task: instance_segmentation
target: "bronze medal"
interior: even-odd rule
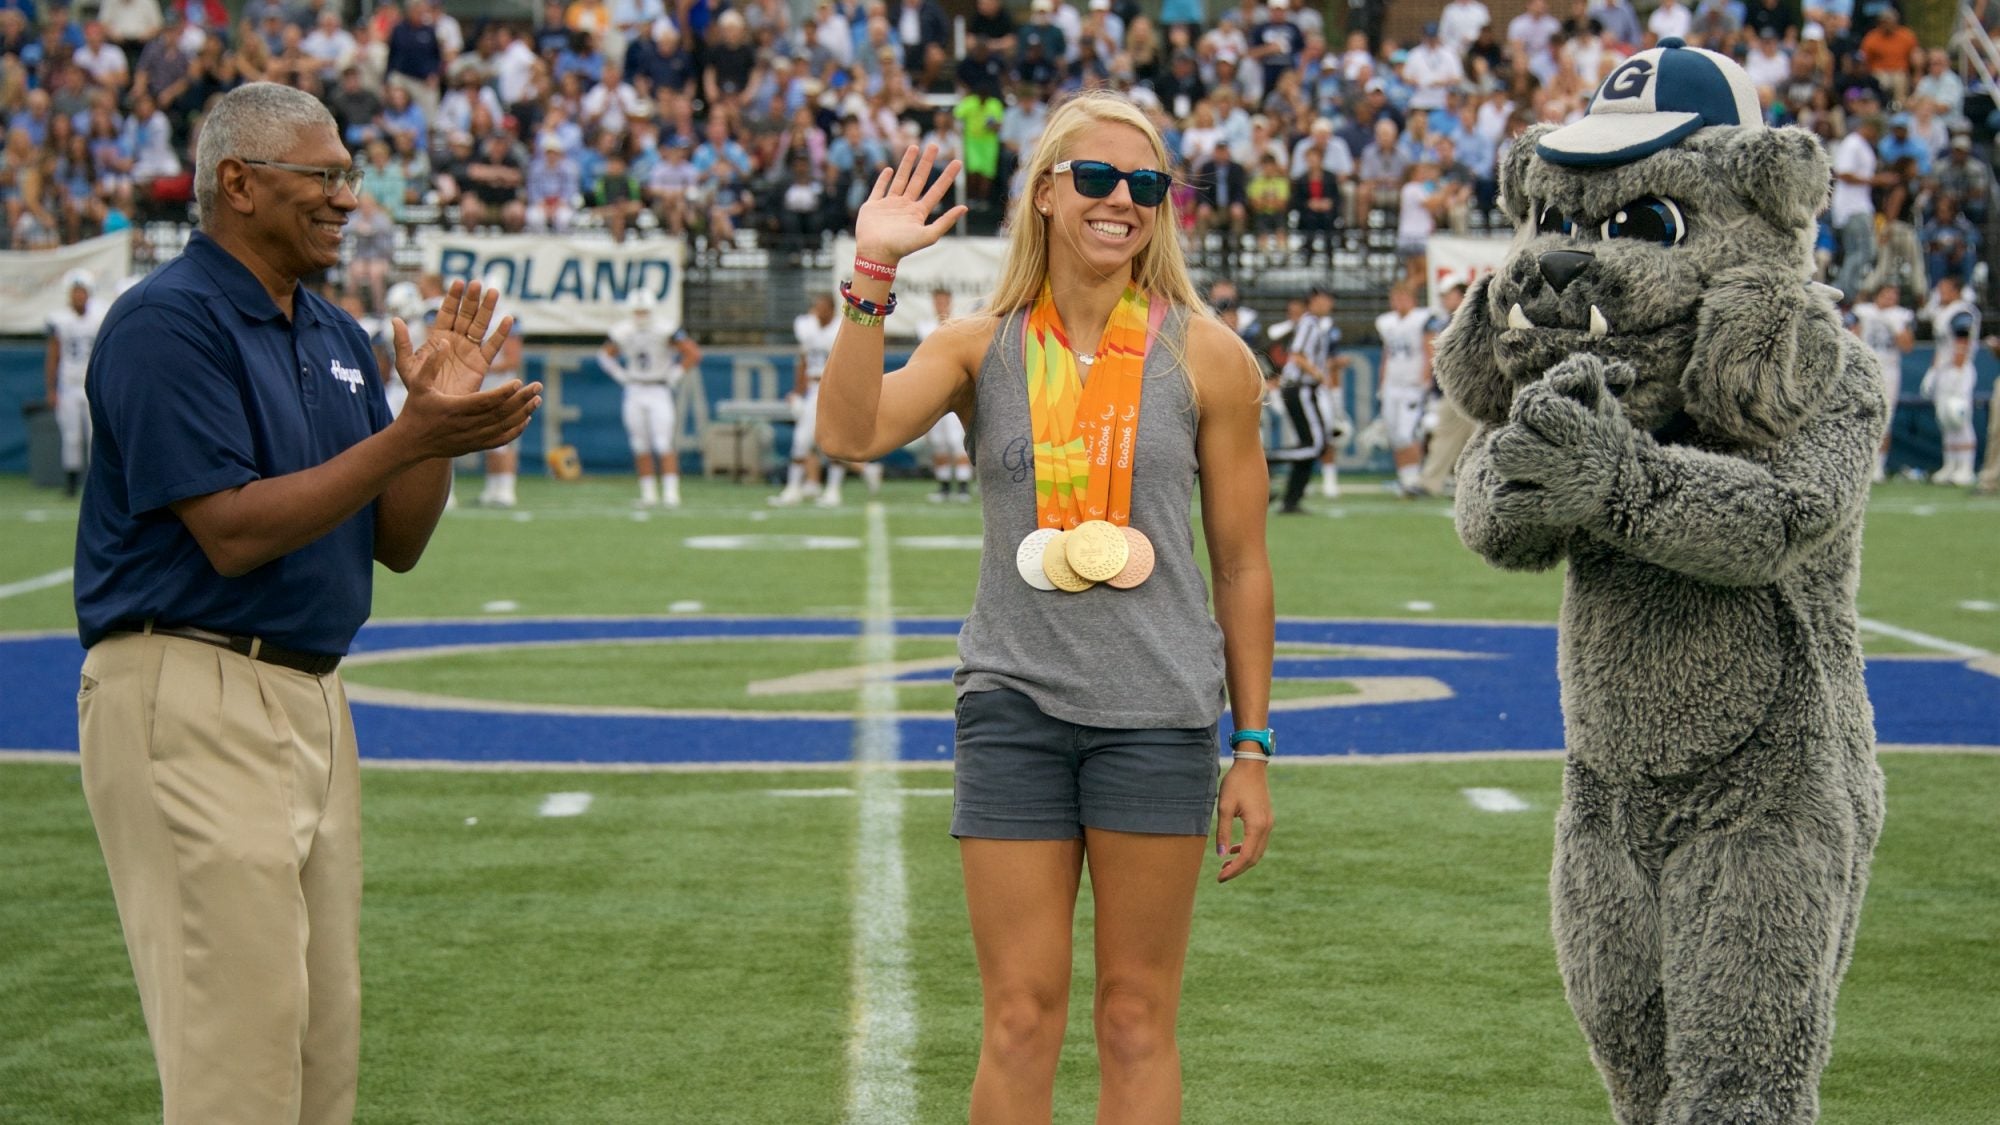
[[[1150,541],[1144,534],[1129,526],[1118,528],[1128,545],[1127,558],[1121,570],[1107,580],[1107,584],[1118,589],[1129,589],[1139,586],[1149,578],[1155,568],[1155,551]]]

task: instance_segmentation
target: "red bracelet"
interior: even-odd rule
[[[856,274],[884,281],[893,281],[897,273],[897,267],[867,259],[858,255],[854,260],[853,267]]]

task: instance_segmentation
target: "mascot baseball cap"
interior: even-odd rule
[[[1638,53],[1620,64],[1600,86],[1585,117],[1542,138],[1536,147],[1539,157],[1552,163],[1571,166],[1609,166],[1627,163],[1657,152],[1706,127],[1762,124],[1757,90],[1742,67],[1722,54],[1686,45],[1680,38],[1668,37],[1656,48]]]

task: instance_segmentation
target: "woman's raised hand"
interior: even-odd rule
[[[964,205],[953,206],[932,222],[926,220],[949,193],[959,174],[962,164],[954,158],[926,191],[939,148],[933,143],[922,148],[908,147],[896,167],[882,169],[867,200],[858,211],[855,234],[858,255],[892,266],[903,257],[938,242],[968,210]]]

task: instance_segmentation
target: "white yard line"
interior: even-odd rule
[[[72,579],[73,572],[72,568],[67,567],[45,574],[0,586],[0,600],[68,583]]]
[[[852,762],[606,762],[470,761],[439,759],[362,759],[362,770],[384,773],[399,772],[562,774],[780,774],[852,772]],[[1414,766],[1443,763],[1510,761],[1561,761],[1566,755],[1561,749],[1529,751],[1520,750],[1287,756],[1287,765],[1336,768]],[[1878,754],[1974,755],[2000,756],[2000,745],[1877,743]],[[0,764],[46,764],[77,765],[81,759],[75,750],[0,748]],[[952,769],[950,760],[903,760],[883,769],[895,772]],[[950,796],[949,790],[912,788],[901,790],[902,796]],[[2000,663],[1987,670],[1976,663],[1972,666],[2000,678]]]
[[[1528,811],[1531,806],[1508,789],[1488,788],[1465,788],[1460,791],[1476,809],[1487,812],[1502,813]]]
[[[593,795],[587,792],[558,792],[549,794],[543,799],[537,814],[543,817],[569,817],[580,816],[588,810],[594,801]]]
[[[857,796],[857,790],[849,787],[827,787],[823,788],[782,788],[765,790],[766,795],[779,798],[844,798]],[[932,788],[906,787],[895,790],[895,795],[901,798],[924,797],[951,797],[954,790],[947,788]]]
[[[1983,649],[1863,617],[1858,619],[1857,624],[1864,631],[1900,640],[1939,652],[1968,658],[1989,655]]]
[[[853,1004],[846,1120],[852,1125],[904,1125],[915,1120],[916,1096],[912,1057],[916,1035],[915,996],[909,961],[907,888],[902,841],[902,802],[898,774],[889,768],[900,758],[896,689],[893,671],[895,639],[890,567],[890,544],[883,504],[871,501],[866,508],[867,607],[857,654],[871,670],[861,687],[855,742],[855,785],[860,797],[854,858],[852,959]]]

